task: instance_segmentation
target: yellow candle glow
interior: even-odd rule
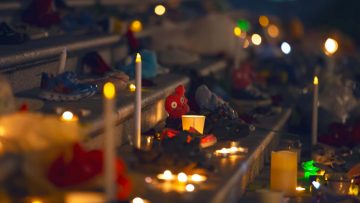
[[[289,151],[280,151],[276,152],[272,152],[271,157],[271,170],[270,185],[272,190],[277,191],[281,191],[285,193],[286,195],[290,195],[294,194],[295,191],[297,186],[297,153]]]
[[[296,191],[301,192],[307,190],[303,187],[300,186],[296,187]]]
[[[181,183],[187,182],[188,178],[186,174],[182,172],[180,173],[179,173],[177,177],[179,182],[183,182]]]
[[[129,84],[129,91],[131,92],[135,92],[136,90],[136,86],[133,84]]]
[[[183,115],[182,118],[182,126],[183,130],[190,130],[191,127],[195,129],[201,134],[203,134],[204,126],[206,117],[201,115]]]
[[[88,202],[95,203],[104,203],[105,201],[104,195],[100,193],[90,192],[73,192],[65,195],[65,203],[90,203]]]
[[[78,117],[73,114],[73,113],[69,111],[65,111],[65,113],[64,111],[61,117],[61,120],[64,121],[77,121],[78,119]]]
[[[338,43],[335,39],[329,38],[325,41],[324,47],[326,56],[327,55],[333,55],[338,49]]]
[[[198,174],[194,174],[190,176],[190,180],[193,182],[202,182],[206,180],[207,178],[204,176]]]
[[[159,16],[161,16],[165,14],[166,10],[166,8],[162,5],[161,4],[157,5],[154,9],[154,13]]]
[[[242,32],[240,28],[236,26],[234,29],[234,31],[233,31],[235,36],[238,37],[240,37]]]
[[[171,171],[169,170],[165,170],[162,174],[158,174],[157,177],[158,179],[162,180],[171,181],[169,180],[174,180],[175,178]]]
[[[141,21],[137,20],[135,20],[131,22],[130,26],[130,30],[134,32],[138,32],[142,31],[143,27]]]
[[[192,184],[187,184],[185,188],[186,191],[189,192],[193,192],[195,190],[195,186]]]

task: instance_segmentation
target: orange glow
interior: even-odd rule
[[[131,22],[130,27],[131,31],[135,32],[139,32],[142,31],[143,27],[141,21],[137,20],[135,20]]]
[[[267,16],[263,16],[263,15],[259,17],[259,24],[263,27],[267,27],[269,24],[269,20]]]
[[[273,24],[269,26],[267,31],[270,37],[275,38],[279,36],[279,30],[277,26]]]

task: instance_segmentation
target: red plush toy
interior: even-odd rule
[[[61,154],[49,167],[47,177],[50,182],[59,187],[69,187],[78,186],[82,184],[86,184],[95,177],[103,173],[103,158],[104,156],[103,151],[97,150],[86,151],[82,148],[80,144],[75,143],[73,147],[73,152],[72,156],[70,160],[66,160],[65,154]],[[116,172],[116,181],[118,185],[117,198],[120,200],[126,200],[129,196],[132,188],[130,180],[124,175],[125,171],[125,166],[121,159],[116,158],[115,162]]]
[[[167,97],[166,100],[165,104],[165,108],[168,113],[170,118],[181,118],[181,116],[189,112],[190,109],[187,103],[188,103],[188,99],[185,96],[185,88],[183,85],[179,85],[175,90],[175,92]]]

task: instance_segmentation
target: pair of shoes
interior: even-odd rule
[[[77,100],[94,95],[99,91],[97,85],[89,84],[82,84],[78,82],[76,73],[70,72],[65,72],[61,74],[56,76],[49,75],[46,73],[42,73],[41,84],[40,86],[41,90],[39,97],[46,100],[55,101],[73,101]]]
[[[29,38],[26,34],[17,32],[13,30],[10,26],[3,22],[0,25],[0,44],[8,45],[13,44],[20,44],[25,42],[29,40]]]
[[[60,14],[53,8],[53,0],[33,0],[29,6],[24,12],[22,16],[22,18],[23,22],[28,23],[28,24],[40,27],[48,28],[61,22]]]

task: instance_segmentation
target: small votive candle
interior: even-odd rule
[[[201,134],[203,134],[204,127],[205,123],[205,119],[206,117],[202,115],[183,115],[182,118],[182,126],[183,130],[190,130],[191,127],[195,129]]]

